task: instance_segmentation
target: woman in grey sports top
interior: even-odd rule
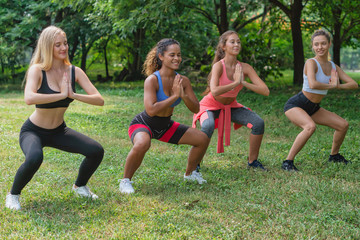
[[[285,105],[284,110],[285,114],[291,122],[303,129],[297,136],[292,146],[286,159],[282,164],[282,169],[289,171],[299,171],[294,165],[294,159],[297,154],[303,147],[314,132],[317,124],[328,126],[335,129],[332,146],[331,153],[328,161],[348,163],[349,161],[339,154],[339,150],[348,129],[348,122],[336,114],[320,107],[320,102],[327,93],[328,89],[354,89],[358,88],[358,84],[350,77],[338,66],[328,59],[328,55],[331,44],[330,34],[323,30],[316,30],[311,39],[313,52],[315,53],[315,57],[306,61],[304,68],[303,77],[304,78],[302,91],[289,99]],[[344,82],[340,84],[339,78]]]

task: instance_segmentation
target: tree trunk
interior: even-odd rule
[[[86,74],[86,63],[87,53],[86,40],[84,35],[82,35],[81,38],[81,50],[82,54],[81,59],[81,68]]]
[[[141,52],[140,52],[142,45],[142,41],[145,36],[145,31],[142,29],[137,29],[133,36],[134,37],[133,50],[134,48],[133,57],[134,57],[133,62],[128,65],[128,75],[130,76],[124,76],[124,80],[127,81],[133,81],[137,80],[142,77],[141,70],[142,63],[141,58]]]
[[[335,34],[333,36],[333,54],[332,59],[336,65],[337,64],[339,67],[341,63],[340,57],[341,47],[341,42],[340,29],[337,29],[336,26],[334,30]]]
[[[85,47],[82,51],[81,62],[81,68],[86,74],[86,64],[87,52]]]
[[[301,27],[301,15],[303,7],[302,0],[293,0],[291,6],[289,8],[281,2],[277,0],[268,0],[272,3],[278,7],[289,17],[291,24],[291,29],[293,44],[294,65],[293,84],[296,85],[301,85],[303,81],[302,75],[304,64],[304,58],[303,45]]]
[[[104,50],[104,56],[105,64],[106,76],[106,80],[109,80],[110,79],[108,67],[107,52],[106,48],[107,48],[108,39],[105,43],[103,50]]]
[[[293,5],[291,8],[291,14],[290,18],[291,24],[291,28],[293,43],[294,66],[293,79],[293,84],[296,85],[301,85],[303,82],[303,75],[304,59],[303,44],[301,26],[302,1],[300,0],[295,0]]]
[[[4,65],[2,57],[0,61],[1,63],[1,73],[4,74],[4,69],[5,71]]]
[[[81,68],[86,74],[86,69],[87,55],[89,52],[95,40],[96,39],[91,39],[87,42],[86,43],[86,38],[84,35],[81,39],[82,50],[81,63]]]
[[[333,35],[333,54],[332,58],[335,64],[337,64],[339,67],[341,63],[340,58],[340,51],[342,42],[341,41],[341,25],[343,25],[339,22],[341,15],[341,11],[343,11],[339,8],[336,8],[332,10],[335,22],[334,24]]]
[[[77,47],[79,44],[79,40],[78,36],[75,36],[75,40],[74,38],[73,41],[71,45],[72,46],[69,56],[70,61],[71,63],[75,55],[76,49],[77,51]]]
[[[107,43],[104,47],[104,53],[105,65],[106,79],[107,80],[109,80],[110,79],[109,70],[107,58],[106,53],[106,49]]]
[[[63,9],[59,9],[57,13],[56,14],[55,19],[55,23],[59,23],[63,21]]]
[[[123,81],[125,77],[129,74],[129,72],[127,68],[124,68],[120,73],[115,80],[115,81],[119,82]]]
[[[226,0],[221,0],[220,3],[220,35],[227,31],[229,27],[229,25],[227,17],[227,7]]]

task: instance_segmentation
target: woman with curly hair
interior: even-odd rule
[[[200,184],[206,182],[199,173],[195,171],[197,165],[199,164],[205,153],[208,145],[208,139],[206,135],[200,131],[178,123],[170,119],[174,109],[182,100],[190,111],[197,113],[199,109],[199,103],[192,89],[190,80],[186,77],[175,72],[179,67],[182,59],[181,54],[180,45],[175,39],[161,39],[156,45],[148,54],[144,66],[144,71],[148,77],[146,79],[144,85],[144,102],[145,110],[141,113],[135,116],[130,125],[129,130],[129,136],[133,144],[133,146],[127,157],[125,165],[124,174],[119,186],[120,192],[129,194],[134,192],[131,179],[141,164],[146,153],[150,147],[152,138],[165,142],[176,144],[186,144],[192,146],[188,158],[188,162],[184,177],[185,180],[196,181]]]

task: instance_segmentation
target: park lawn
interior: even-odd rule
[[[213,239],[360,239],[360,190],[359,185],[360,147],[359,91],[330,91],[322,103],[323,107],[335,112],[346,119],[351,124],[341,152],[354,162],[348,166],[326,162],[331,148],[333,130],[320,126],[297,157],[296,165],[301,171],[297,173],[283,172],[280,167],[300,129],[290,123],[283,113],[283,105],[289,97],[298,92],[299,88],[290,87],[272,90],[269,97],[264,97],[243,89],[237,100],[255,111],[265,120],[266,128],[259,159],[271,171],[265,172],[246,169],[249,130],[244,127],[232,133],[231,146],[226,147],[223,154],[216,154],[217,133],[215,133],[204,159],[201,171],[208,184],[199,185],[182,181],[190,147],[167,144],[154,140],[151,148],[133,179],[136,193],[130,196],[121,195],[118,190],[118,180],[122,177],[125,159],[132,145],[127,134],[127,128],[133,116],[143,110],[143,91],[140,83],[119,88],[99,87],[105,99],[105,106],[99,107],[73,102],[67,112],[65,120],[68,126],[94,138],[102,144],[105,149],[104,160],[88,184],[100,198],[97,202],[78,198],[71,192],[71,187],[76,178],[78,169],[82,159],[80,155],[67,153],[48,148],[44,150],[45,155],[43,164],[32,180],[24,189],[21,196],[22,210],[17,212],[4,208],[5,197],[10,188],[17,169],[24,160],[18,141],[19,128],[35,108],[25,105],[21,91],[13,91],[0,94],[0,185],[0,239]],[[173,120],[191,125],[192,115],[182,102],[175,110]],[[200,100],[201,89],[195,88]]]

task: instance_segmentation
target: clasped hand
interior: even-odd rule
[[[242,84],[244,82],[244,78],[243,71],[242,67],[240,63],[239,63],[237,64],[236,65],[235,72],[233,76],[234,82],[239,83],[237,84]]]
[[[337,71],[334,69],[332,69],[331,73],[331,77],[329,81],[329,85],[333,86],[331,87],[334,88],[338,88],[340,83],[339,82],[339,77]]]
[[[74,99],[75,94],[74,93],[71,84],[71,82],[68,77],[68,73],[66,72],[64,72],[61,84],[61,94],[63,94],[64,98],[68,98],[67,97]]]
[[[181,98],[184,96],[184,89],[182,84],[182,80],[183,80],[180,74],[177,74],[174,79],[172,89],[173,94]]]

